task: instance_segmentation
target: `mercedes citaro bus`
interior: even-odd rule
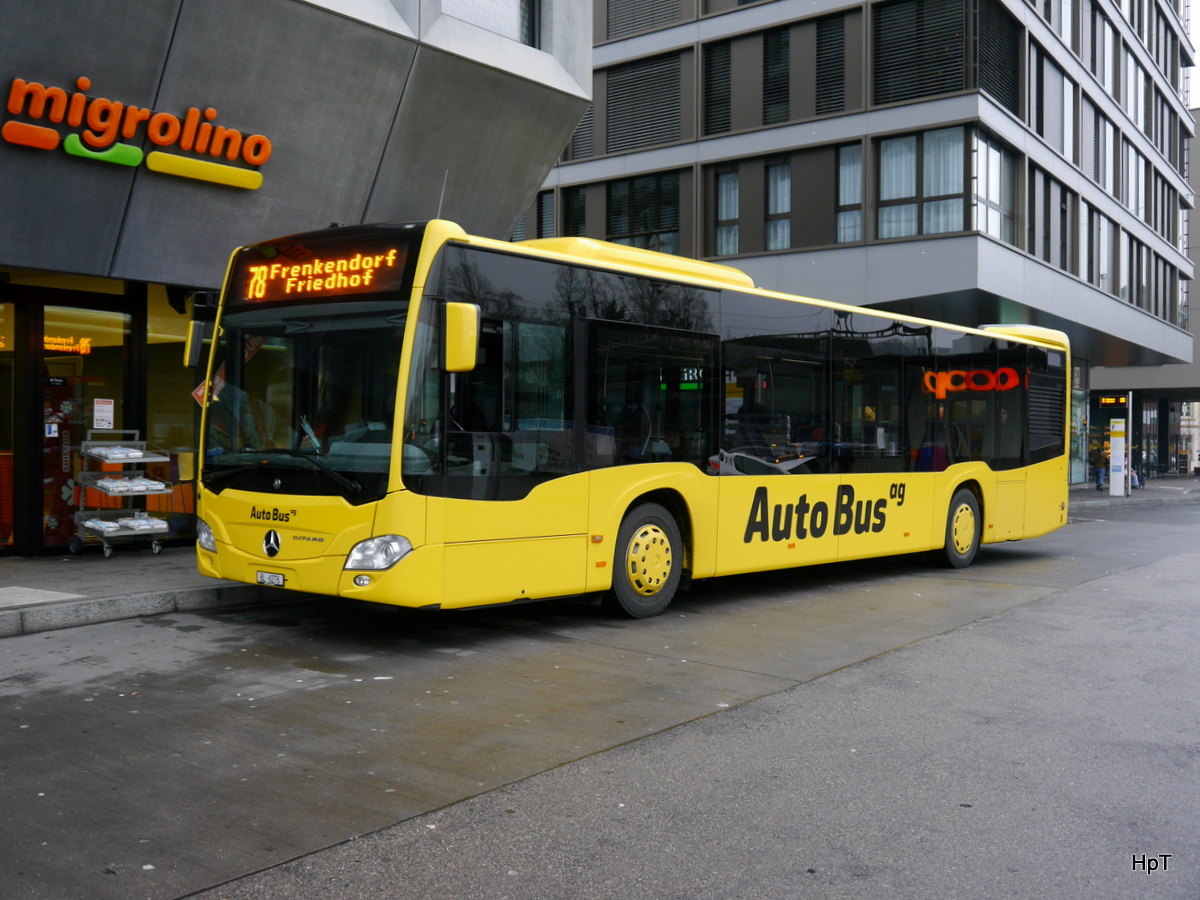
[[[982,544],[1041,536],[1066,522],[1069,344],[1060,331],[1017,325],[964,327],[763,290],[737,269],[580,237],[506,242],[470,236],[450,221],[341,227],[267,240],[233,252],[212,335],[205,384],[198,508],[198,569],[212,577],[408,607],[459,608],[595,593],[613,610],[635,618],[656,615],[693,579],[916,552],[931,553],[952,567],[968,566]]]

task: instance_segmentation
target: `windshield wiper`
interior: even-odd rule
[[[300,415],[300,421],[301,427],[305,432],[315,450],[317,455],[323,454],[322,446],[313,429],[308,422],[306,415]]]
[[[303,459],[310,462],[346,490],[357,493],[363,489],[358,482],[344,476],[314,455],[296,450],[281,448],[270,448],[261,450],[247,451],[247,453],[262,454],[280,454],[295,458]]]

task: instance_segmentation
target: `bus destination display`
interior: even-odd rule
[[[250,248],[240,255],[234,280],[240,303],[259,303],[329,298],[349,295],[395,291],[401,287],[407,258],[407,241],[364,246],[360,243],[350,245],[342,244],[324,248],[295,244]],[[276,251],[272,258],[266,258],[265,249]]]

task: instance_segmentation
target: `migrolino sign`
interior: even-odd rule
[[[243,135],[240,131],[213,123],[218,115],[216,108],[188,108],[182,118],[167,112],[160,112],[85,94],[93,85],[88,77],[78,77],[75,92],[17,78],[11,84],[7,104],[8,114],[78,129],[63,135],[58,129],[10,117],[0,129],[0,137],[12,144],[51,152],[60,146],[69,155],[100,162],[135,167],[144,163],[150,171],[251,190],[261,187],[263,179],[257,168],[267,162],[272,152],[271,140],[260,134]],[[157,148],[147,153],[130,141],[146,138]]]

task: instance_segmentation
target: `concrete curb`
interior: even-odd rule
[[[179,612],[259,606],[281,603],[293,603],[311,595],[295,592],[261,588],[253,585],[233,585],[175,591],[153,592],[116,597],[70,600],[0,611],[0,638],[120,620]]]
[[[1138,506],[1157,506],[1181,503],[1200,502],[1200,490],[1187,490],[1174,495],[1160,496],[1142,496],[1140,493],[1126,497],[1111,497],[1102,496],[1098,498],[1084,497],[1068,497],[1068,512],[1075,512],[1087,509],[1099,509]]]

